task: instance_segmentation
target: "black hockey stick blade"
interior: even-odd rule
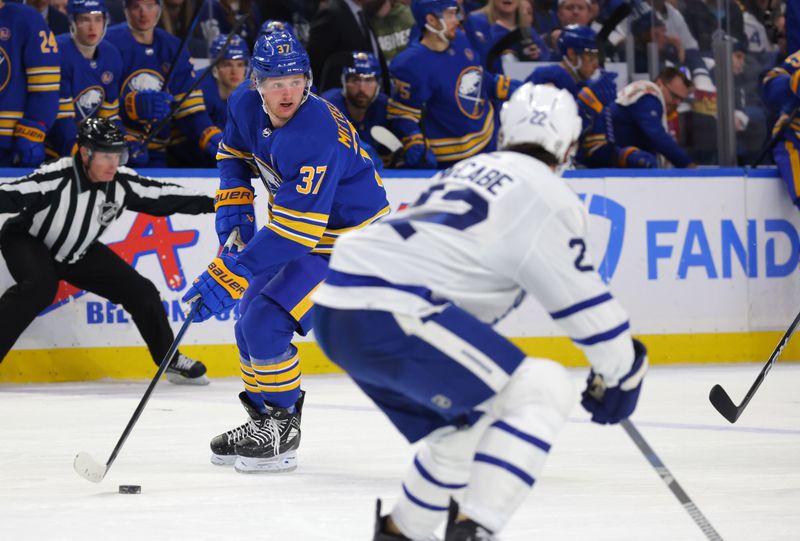
[[[712,541],[723,541],[723,539],[685,491],[635,426],[629,419],[624,419],[620,424],[640,451],[656,472],[708,539]]]
[[[721,385],[717,384],[712,387],[712,388],[709,394],[709,400],[716,410],[731,423],[735,423],[740,416],[741,412],[733,402],[728,394]]]
[[[615,9],[604,23],[597,35],[597,41],[598,43],[606,41],[615,28],[632,12],[632,8],[630,4],[626,2],[621,4]]]

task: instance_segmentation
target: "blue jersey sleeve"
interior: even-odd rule
[[[799,104],[798,92],[800,88],[800,50],[785,59],[780,65],[773,68],[766,73],[762,80],[765,102],[773,112],[783,111],[788,112]]]
[[[654,151],[662,154],[675,166],[681,168],[686,167],[691,164],[691,160],[685,150],[684,151],[664,128],[662,122],[663,109],[660,101],[654,96],[644,96],[630,106],[631,111],[639,127],[651,143]]]
[[[390,122],[392,131],[400,135],[403,142],[407,145],[423,137],[419,124],[422,118],[423,109],[432,92],[424,70],[419,66],[412,66],[413,62],[405,61],[398,62],[398,60],[413,60],[413,55],[406,56],[402,53],[397,58],[390,69],[393,82],[392,94],[387,105],[387,118]]]
[[[243,187],[253,190],[251,180],[254,173],[255,162],[249,137],[244,130],[251,129],[248,114],[264,114],[260,111],[255,113],[245,111],[247,104],[254,100],[248,100],[247,90],[241,87],[231,96],[228,102],[228,119],[216,157],[220,176],[220,189],[229,189]]]
[[[24,114],[24,118],[35,122],[42,128],[42,141],[45,134],[54,123],[59,107],[59,88],[61,75],[59,50],[57,42],[52,32],[47,28],[43,19],[39,18],[28,19],[28,34],[25,39],[23,56],[27,81],[27,93]]]

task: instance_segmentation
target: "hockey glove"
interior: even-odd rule
[[[170,114],[173,98],[169,93],[153,90],[144,90],[129,92],[125,98],[125,110],[129,118],[134,121],[151,122],[157,122],[164,119]]]
[[[194,322],[202,322],[230,308],[240,300],[252,279],[252,273],[245,267],[237,262],[233,255],[223,253],[208,265],[208,269],[195,279],[193,284],[182,298],[183,303],[190,303],[202,298],[202,305],[194,317]]]
[[[404,145],[405,150],[404,157],[405,164],[409,167],[420,168],[436,168],[437,162],[435,155],[432,150],[428,148],[423,138],[419,135],[411,140],[411,142]]]
[[[634,146],[620,148],[618,161],[620,167],[627,168],[657,168],[657,159],[652,153],[644,151]]]
[[[233,229],[239,227],[239,237],[244,244],[248,243],[255,233],[254,191],[244,187],[236,187],[229,189],[221,189],[217,191],[215,199],[216,221],[216,229],[220,245],[224,245]]]
[[[643,379],[648,367],[646,347],[640,341],[633,339],[635,357],[631,370],[621,378],[619,384],[613,387],[606,387],[602,376],[591,370],[587,382],[587,389],[583,392],[581,404],[592,415],[591,420],[599,424],[614,424],[629,417],[635,409],[640,392]]]
[[[45,146],[44,142],[45,134],[45,126],[38,122],[25,118],[21,118],[15,126],[13,145],[13,153],[19,157],[19,161],[17,165],[21,167],[38,167],[45,159]]]

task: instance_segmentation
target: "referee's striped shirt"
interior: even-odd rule
[[[113,181],[106,183],[93,183],[89,181],[80,160],[68,157],[44,165],[29,175],[15,181],[0,183],[0,213],[21,213],[7,221],[4,227],[27,232],[43,242],[58,262],[73,263],[81,258],[92,243],[96,241],[109,225],[127,209],[156,216],[166,216],[174,213],[197,214],[214,212],[214,202],[212,198],[175,184],[162,182],[138,175],[132,168],[120,167]]]

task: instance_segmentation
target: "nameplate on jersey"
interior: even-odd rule
[[[445,171],[442,175],[442,180],[455,179],[466,183],[470,185],[479,187],[490,194],[495,197],[501,195],[506,187],[510,186],[514,183],[514,179],[505,173],[497,169],[485,165],[477,161],[470,160],[456,165]]]

